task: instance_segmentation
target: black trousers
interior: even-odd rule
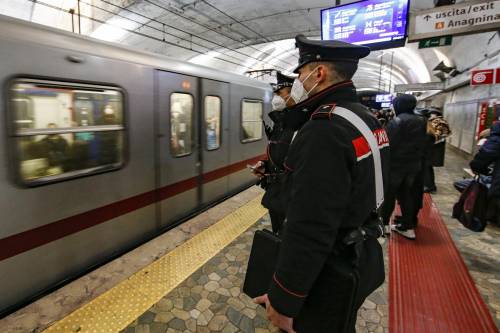
[[[271,221],[272,229],[273,233],[277,234],[281,229],[283,225],[285,219],[285,215],[282,214],[274,210],[270,209],[269,212],[270,217]]]
[[[363,242],[357,267],[353,266],[354,253],[352,248],[346,249],[340,253],[338,257],[328,259],[325,263],[322,271],[317,278],[304,303],[300,313],[294,320],[294,329],[299,333],[356,333],[355,328],[358,311],[367,297],[381,285],[385,278],[382,248],[376,239],[368,239]]]
[[[434,170],[432,165],[426,165],[424,171],[424,186],[429,189],[431,190],[435,190],[436,189],[435,178]]]
[[[381,214],[385,225],[388,225],[395,207],[396,200],[398,201],[401,209],[402,217],[399,222],[400,222],[403,229],[412,229],[416,227],[417,221],[416,217],[420,208],[421,203],[419,204],[415,191],[416,183],[419,179],[419,173],[412,171],[401,171],[395,172],[391,171],[389,188],[385,196],[385,200],[383,205]]]
[[[418,223],[418,215],[419,211],[423,208],[424,186],[425,180],[425,169],[422,169],[421,171],[416,174],[416,178],[414,184],[413,183],[412,193],[414,194],[415,206],[414,218],[413,219],[414,223],[414,227],[416,227]]]

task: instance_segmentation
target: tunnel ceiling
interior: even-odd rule
[[[134,48],[163,54],[168,56],[238,73],[256,69],[273,68],[289,73],[297,62],[297,52],[295,48],[293,38],[300,33],[313,38],[320,38],[320,9],[333,6],[335,1],[315,0],[283,0],[279,1],[261,0],[252,1],[226,0],[80,0],[81,19],[79,24],[82,34],[105,40],[128,45]],[[432,75],[432,68],[442,60],[449,64],[453,64],[453,47],[419,50],[416,44],[412,43],[403,48],[374,52],[360,63],[360,68],[355,78],[358,87],[385,90],[389,90],[389,84],[437,81]],[[77,0],[0,0],[0,13],[68,30],[78,31],[78,20],[67,11],[77,8]],[[413,0],[411,4],[411,12],[433,7],[433,0]],[[354,1],[342,1],[343,5]],[[460,37],[455,39],[460,43]]]

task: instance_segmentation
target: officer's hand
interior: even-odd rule
[[[289,333],[297,333],[293,328],[293,318],[288,317],[281,314],[276,311],[271,305],[267,294],[258,297],[254,299],[254,302],[258,304],[265,304],[268,319],[272,322],[272,324],[281,329]]]
[[[265,165],[263,161],[259,161],[254,165],[252,167],[252,174],[261,179],[265,176]]]

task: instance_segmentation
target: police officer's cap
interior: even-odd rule
[[[283,88],[288,87],[292,87],[293,83],[295,78],[288,76],[285,75],[278,71],[276,75],[277,79],[277,83],[276,84],[272,84],[273,90],[275,92],[276,92]]]
[[[296,47],[299,48],[299,63],[293,73],[297,73],[300,68],[310,62],[324,61],[339,62],[339,61],[346,62],[352,62],[357,63],[362,58],[367,57],[371,50],[367,47],[334,40],[312,40],[308,39],[303,35],[296,35]]]

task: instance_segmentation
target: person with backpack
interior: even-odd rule
[[[426,113],[426,117],[428,117],[427,126],[427,131],[429,138],[429,147],[425,157],[424,174],[424,193],[434,193],[438,190],[435,181],[434,167],[440,167],[444,166],[444,161],[446,145],[446,138],[451,135],[451,131],[449,125],[445,119],[444,119],[441,111],[434,108],[429,108]]]

